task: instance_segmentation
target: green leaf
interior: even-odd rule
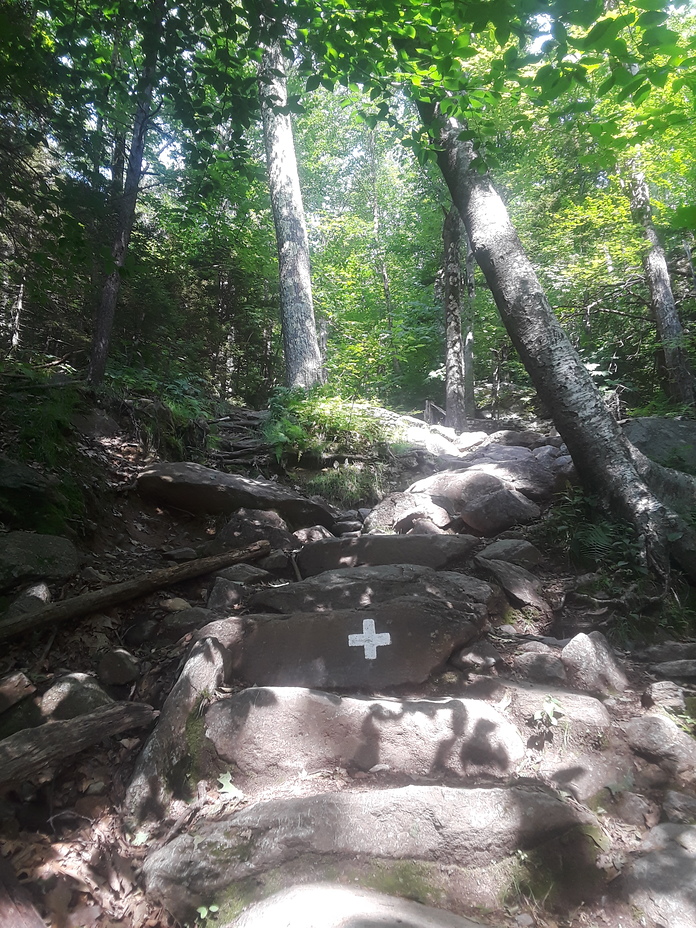
[[[244,796],[243,792],[236,787],[233,783],[231,773],[228,771],[218,776],[218,782],[220,785],[220,792],[229,798],[238,799],[242,799]],[[287,441],[287,437],[283,435],[281,437]]]
[[[321,80],[322,80],[320,75],[312,75],[307,78],[305,86],[307,92],[312,92],[316,90],[321,84]]]
[[[636,24],[640,27],[646,29],[650,27],[664,24],[667,20],[668,16],[665,12],[656,10],[650,10],[642,13],[639,17]]]

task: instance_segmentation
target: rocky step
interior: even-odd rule
[[[235,767],[235,784],[248,794],[308,772],[344,768],[352,773],[365,772],[430,779],[444,776],[469,777],[487,775],[498,777],[510,775],[525,755],[525,744],[516,727],[485,702],[466,699],[412,699],[343,697],[315,690],[291,687],[254,687],[216,702],[205,711],[205,734],[220,762],[220,771]]]
[[[303,611],[328,611],[333,609],[364,608],[409,596],[428,596],[437,601],[464,603],[467,611],[478,612],[485,618],[497,602],[497,594],[488,582],[454,571],[437,571],[431,568],[412,564],[393,564],[381,566],[344,567],[326,571],[298,582],[280,587],[267,587],[254,594],[248,603],[251,612],[288,613]],[[401,541],[410,540],[404,536]]]
[[[251,906],[225,928],[292,928],[393,928],[495,928],[490,922],[486,925],[433,907],[364,889],[320,882],[296,886],[279,892]]]
[[[469,611],[463,604],[426,597],[412,596],[374,605],[370,610],[340,609],[324,612],[298,612],[285,616],[261,614],[215,620],[194,633],[197,640],[214,639],[228,650],[234,678],[249,684],[316,686],[342,689],[369,688],[378,691],[386,686],[424,682],[436,669],[443,669],[453,652],[478,636],[484,621],[480,611]]]
[[[340,878],[378,889],[402,880],[402,894],[430,902],[435,900],[456,911],[471,911],[476,905],[497,906],[517,882],[538,880],[564,894],[565,899],[577,899],[580,884],[585,899],[605,883],[595,864],[597,822],[590,811],[538,786],[522,786],[464,789],[435,786],[417,786],[369,792],[350,791],[260,802],[235,814],[199,825],[148,855],[142,870],[147,891],[181,921],[192,917],[200,905],[218,904],[222,921],[236,916],[241,908],[290,883]]]

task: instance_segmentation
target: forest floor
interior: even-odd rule
[[[147,848],[140,834],[127,831],[121,811],[126,788],[146,734],[137,732],[126,737],[114,737],[51,770],[42,770],[22,783],[0,791],[1,853],[30,893],[46,924],[54,928],[166,928],[177,924],[171,916],[145,896],[139,878],[140,865],[156,839],[165,837],[172,823],[162,823],[161,834],[150,835]],[[90,538],[88,563],[76,579],[52,591],[55,599],[72,597],[106,583],[129,579],[167,565],[166,550],[188,547],[199,548],[214,537],[218,526],[214,519],[163,509],[144,501],[133,491],[135,476],[154,457],[124,432],[108,438],[85,439],[81,451],[103,475],[111,491],[104,498],[98,523]],[[92,673],[105,648],[125,645],[140,661],[141,677],[119,697],[149,704],[160,709],[181,668],[189,639],[163,647],[148,643],[138,646],[127,642],[125,631],[140,620],[164,615],[171,597],[183,597],[191,606],[205,605],[208,590],[204,581],[198,578],[76,622],[6,643],[0,661],[0,676],[22,669],[42,689],[64,673]],[[547,594],[561,596],[573,578],[567,565],[562,565],[542,577]],[[565,633],[593,628],[601,619],[583,607],[565,614]],[[514,905],[495,914],[496,924],[519,928],[529,922],[520,921],[520,910]],[[621,922],[608,906],[592,924],[620,928]],[[538,907],[533,922],[539,928],[556,928],[560,924]],[[214,803],[224,797],[224,784],[211,785],[205,802]],[[531,635],[550,634],[550,628],[530,622],[526,630]],[[642,686],[641,670],[634,670],[636,687]],[[588,924],[579,914],[573,925]]]

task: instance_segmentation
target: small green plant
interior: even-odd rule
[[[202,905],[195,910],[198,914],[197,925],[203,925],[209,918],[213,919],[217,918],[217,914],[219,911],[219,906],[212,904],[208,906]]]
[[[551,696],[546,696],[543,705],[533,714],[533,720],[539,728],[546,730],[557,727],[559,723],[559,720],[563,718],[565,714],[559,701]]]
[[[352,508],[374,505],[390,491],[388,480],[388,465],[377,463],[366,464],[344,462],[344,464],[325,469],[304,482],[303,488],[309,495],[319,495],[340,508]]]
[[[370,412],[370,407],[344,398],[331,392],[326,386],[308,390],[280,388],[275,391],[269,403],[269,418],[264,429],[265,437],[273,447],[278,462],[294,456],[298,460],[304,456],[320,458],[324,455],[364,455],[371,452],[376,445],[386,445],[393,436],[391,428],[377,416]]]

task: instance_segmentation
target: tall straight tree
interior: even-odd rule
[[[689,366],[685,338],[672,289],[666,256],[653,221],[648,183],[643,173],[635,169],[631,175],[628,184],[632,212],[635,221],[642,227],[648,246],[643,256],[643,262],[653,315],[665,361],[667,391],[673,400],[690,406],[694,405],[695,399],[693,374]]]
[[[111,250],[112,268],[105,280],[94,323],[88,378],[93,387],[99,385],[104,377],[121,280],[121,275],[125,262],[134,221],[139,190],[142,174],[146,139],[151,117],[152,102],[157,79],[158,64],[164,30],[166,0],[151,0],[150,15],[144,27],[141,41],[143,60],[135,97],[135,110],[130,147],[125,168],[125,179],[116,218],[116,229]]]
[[[288,109],[287,83],[284,58],[280,40],[274,39],[265,49],[259,73],[259,87],[262,109],[264,136],[271,201],[275,227],[279,264],[281,315],[285,361],[286,384],[290,387],[309,388],[323,381],[322,362],[317,335],[313,304],[307,231],[298,173],[291,120]]]
[[[446,425],[461,433],[466,429],[467,419],[475,418],[473,363],[473,269],[470,265],[468,241],[458,209],[453,205],[447,212],[443,226],[443,253],[445,326],[445,369],[446,373],[445,394]],[[464,266],[462,262],[462,248],[467,248]]]

